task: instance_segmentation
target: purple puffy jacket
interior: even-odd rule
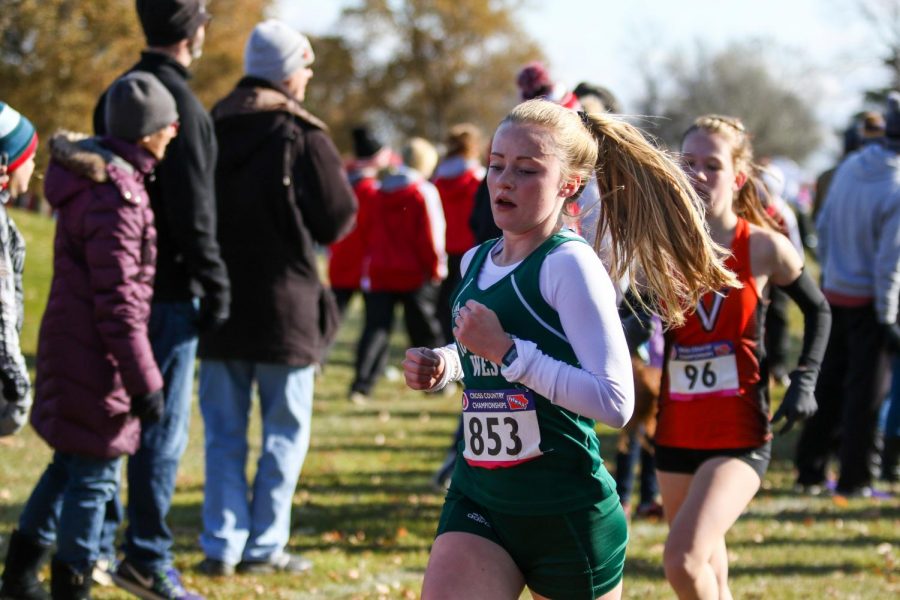
[[[37,356],[34,404],[30,423],[50,446],[60,451],[105,458],[134,453],[140,442],[140,422],[129,414],[131,397],[162,389],[163,382],[153,356],[147,330],[155,266],[156,236],[151,208],[144,185],[144,177],[151,172],[157,161],[140,147],[113,138],[82,138],[60,133],[51,140],[51,161],[45,181],[45,195],[57,213],[52,286],[40,329]]]

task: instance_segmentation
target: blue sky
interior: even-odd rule
[[[861,108],[861,91],[888,83],[887,73],[878,63],[879,45],[855,8],[856,0],[556,0],[549,2],[536,2],[520,16],[523,26],[539,42],[547,56],[554,76],[572,85],[584,79],[607,86],[619,96],[627,112],[635,110],[634,103],[643,90],[637,72],[639,59],[661,64],[675,54],[692,51],[698,41],[712,51],[731,42],[756,39],[779,49],[777,54],[789,57],[774,68],[818,99],[818,114],[825,127],[842,128],[851,114]],[[276,15],[309,34],[331,32],[344,2],[316,0],[278,0]]]

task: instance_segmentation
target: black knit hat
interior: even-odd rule
[[[581,82],[575,88],[573,92],[579,99],[592,96],[596,97],[603,105],[607,112],[616,113],[621,112],[619,103],[617,98],[608,88],[598,85],[591,84],[587,82]]]
[[[371,133],[368,128],[364,126],[356,127],[352,130],[354,153],[357,158],[369,158],[375,155],[383,146]]]
[[[149,46],[168,46],[189,38],[193,37],[201,25],[206,24],[211,17],[206,10],[206,0],[136,0],[136,10],[147,41]]]

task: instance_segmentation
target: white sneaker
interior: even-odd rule
[[[92,571],[92,579],[97,585],[105,587],[113,585],[111,573],[114,572],[118,564],[118,560],[104,557],[98,559],[95,564]]]
[[[368,405],[370,399],[367,395],[357,391],[350,392],[349,398],[350,402],[357,406],[364,406]]]

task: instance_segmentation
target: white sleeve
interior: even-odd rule
[[[478,244],[472,248],[466,251],[461,260],[460,267],[460,276],[463,277],[466,275],[468,268],[476,253],[479,247]]]
[[[456,345],[454,344],[432,349],[438,354],[444,358],[445,366],[441,379],[432,387],[426,390],[430,392],[441,390],[451,383],[462,380],[462,365]]]
[[[600,260],[588,245],[578,242],[568,242],[546,257],[540,271],[540,289],[543,297],[559,314],[564,333],[582,367],[573,366],[543,354],[534,342],[523,339],[515,339],[518,356],[509,367],[502,367],[502,373],[508,380],[524,384],[556,404],[580,415],[597,420],[613,427],[623,427],[631,417],[634,406],[634,386],[629,353],[617,310],[613,285]]]

